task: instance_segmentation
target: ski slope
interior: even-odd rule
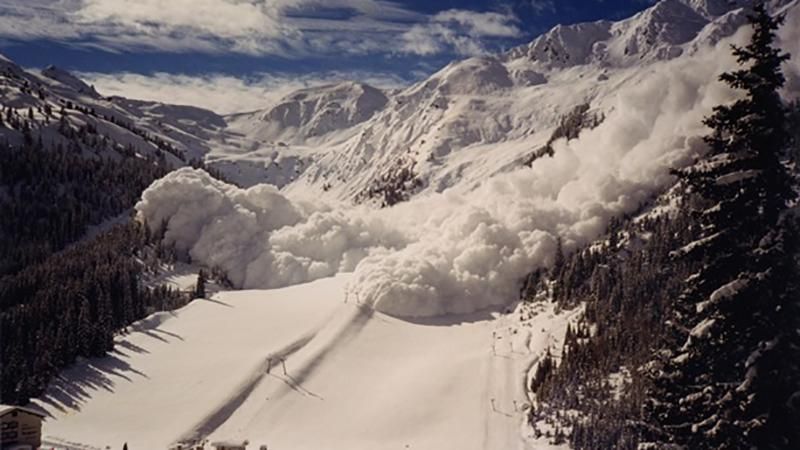
[[[118,340],[117,350],[108,357],[82,362],[67,370],[37,403],[50,415],[42,427],[46,445],[68,448],[120,448],[126,441],[130,449],[162,449],[174,444],[247,438],[253,449],[266,444],[271,449],[500,449],[551,448],[525,438],[525,375],[539,354],[563,336],[568,315],[553,315],[549,307],[525,324],[515,314],[483,313],[410,322],[383,315],[361,305],[345,295],[348,274],[287,288],[216,293],[210,300],[197,300],[173,314],[160,313],[139,323]]]

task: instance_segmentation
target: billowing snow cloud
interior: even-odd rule
[[[735,65],[725,43],[716,50],[690,59],[676,60],[651,67],[651,74],[621,91],[611,103],[603,105],[608,118],[599,126],[568,143],[556,142],[555,157],[538,159],[531,167],[493,177],[472,192],[457,194],[447,191],[381,210],[295,201],[268,185],[242,190],[214,180],[202,171],[182,169],[151,185],[136,208],[151,224],[168,223],[167,239],[190,253],[195,260],[224,268],[237,286],[248,288],[286,286],[346,271],[355,271],[349,290],[351,298],[383,312],[402,317],[431,316],[452,313],[467,313],[515,299],[520,279],[531,270],[551,264],[558,235],[563,238],[568,249],[589,242],[601,234],[610,218],[633,210],[672,182],[668,169],[686,164],[705,150],[701,138],[707,131],[701,122],[714,105],[733,100],[737,94],[716,80],[719,74]]]
[[[246,288],[269,288],[285,286],[330,276],[340,271],[352,271],[360,260],[379,249],[403,245],[402,238],[379,222],[366,220],[359,216],[308,203],[293,202],[271,185],[259,185],[243,189],[218,181],[201,170],[182,168],[157,181],[146,190],[136,207],[138,214],[154,228],[167,223],[165,240],[204,264],[224,269],[235,286]]]

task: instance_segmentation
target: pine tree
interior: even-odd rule
[[[198,274],[196,286],[194,296],[194,298],[205,298],[206,294],[206,288],[207,276],[204,270],[202,268]]]
[[[757,5],[749,18],[754,31],[750,44],[732,49],[742,69],[720,75],[720,80],[745,94],[733,104],[718,106],[705,122],[713,131],[706,139],[710,154],[690,167],[674,172],[688,189],[688,205],[698,226],[694,227],[696,240],[675,253],[677,257],[702,262],[702,269],[688,281],[682,295],[675,301],[666,344],[659,353],[645,412],[650,440],[664,444],[677,444],[693,449],[800,448],[796,392],[800,391],[798,336],[796,235],[791,217],[786,214],[788,202],[795,198],[791,177],[782,160],[788,148],[787,111],[778,93],[784,82],[780,64],[789,57],[773,46],[775,32],[783,19],[770,17],[763,5]]]
[[[78,321],[75,325],[77,328],[77,338],[78,350],[81,355],[87,356],[92,354],[92,329],[90,307],[89,301],[85,296],[81,296],[79,303]]]
[[[552,272],[556,278],[558,277],[563,269],[565,264],[565,255],[564,255],[562,238],[559,236],[557,239],[557,244],[554,261]]]

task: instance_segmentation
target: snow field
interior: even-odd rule
[[[132,326],[129,333],[119,337],[115,351],[105,358],[83,361],[65,371],[36,402],[53,416],[46,421],[43,428],[45,439],[55,443],[65,441],[86,443],[98,448],[108,445],[119,449],[125,441],[133,449],[162,449],[192,431],[208,418],[209,414],[221,408],[261,369],[268,355],[280,351],[322,325],[339,304],[338,289],[345,279],[341,277],[271,292],[251,291],[225,292],[209,300],[197,300],[173,313],[159,313]]]
[[[119,448],[127,441],[129,448],[163,449],[178,442],[188,443],[247,438],[253,446],[265,444],[278,449],[391,449],[398,448],[527,449],[550,448],[525,436],[526,372],[545,347],[563,334],[567,316],[553,314],[550,306],[521,326],[513,314],[484,313],[407,321],[381,314],[344,296],[347,274],[291,287],[266,291],[220,292],[209,300],[198,300],[172,314],[161,312],[132,326],[130,332],[118,339],[118,351],[105,358],[83,361],[65,372],[36,403],[51,415],[43,425],[46,445],[88,449]]]

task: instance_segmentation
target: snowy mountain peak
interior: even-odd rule
[[[732,10],[752,4],[752,1],[746,0],[683,0],[686,4],[699,13],[708,18],[718,17],[727,13]]]
[[[79,93],[89,95],[95,97],[99,97],[99,95],[92,85],[90,86],[80,79],[69,72],[53,65],[50,65],[41,71],[42,75],[69,87]]]
[[[11,60],[4,56],[5,55],[0,54],[0,71],[4,74],[9,74],[15,76],[22,77],[26,77],[26,74],[24,70]]]
[[[271,108],[251,114],[231,117],[232,121],[264,140],[296,142],[325,135],[331,132],[352,127],[369,119],[387,104],[388,98],[382,91],[367,84],[356,82],[343,82],[335,84],[306,88],[294,92],[284,98]]]
[[[491,56],[475,57],[449,65],[430,77],[422,86],[427,89],[435,88],[438,92],[444,95],[461,94],[483,94],[510,87],[513,85],[509,72],[499,59]]]
[[[654,6],[627,20],[617,23],[613,28],[612,32],[616,38],[609,46],[609,54],[611,58],[630,64],[642,59],[655,60],[671,59],[684,53],[681,46],[693,40],[709,21],[694,9],[679,0],[662,0]]]
[[[508,59],[514,59],[525,57],[548,68],[560,68],[587,63],[594,54],[598,53],[600,49],[595,45],[611,38],[610,31],[612,23],[607,21],[598,21],[564,26],[560,25],[539,37],[529,44],[513,49],[507,54]]]
[[[543,70],[556,70],[593,63],[606,67],[630,67],[644,62],[672,59],[684,53],[684,46],[694,40],[703,33],[707,35],[730,35],[732,31],[725,20],[718,24],[724,29],[718,33],[716,19],[749,3],[745,0],[661,0],[649,8],[627,19],[617,22],[601,21],[557,26],[528,44],[513,49],[505,55],[506,60],[527,59]],[[743,20],[736,20],[736,26],[741,25]],[[778,0],[779,4],[787,2]]]

